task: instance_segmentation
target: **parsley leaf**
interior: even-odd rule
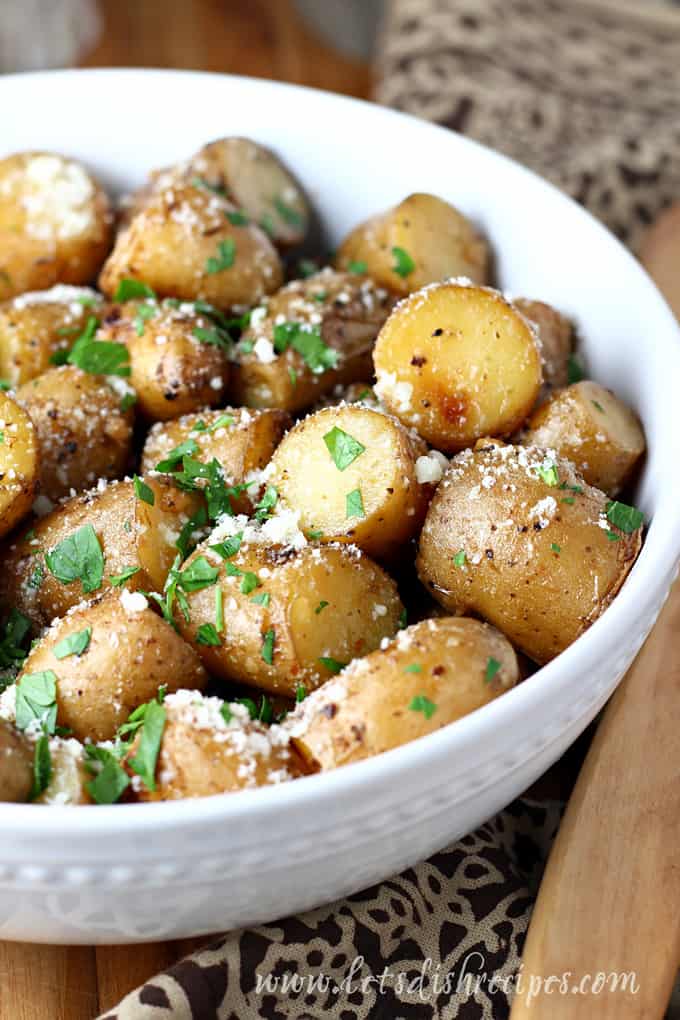
[[[551,545],[551,549],[555,554],[559,555],[561,551],[561,547],[560,545],[556,543],[552,543]]]
[[[207,190],[222,197],[226,197],[226,192],[224,188],[218,185],[214,185],[203,177],[197,176],[192,178],[191,183],[194,187]]]
[[[366,517],[362,497],[360,489],[356,489],[346,495],[346,518],[355,517],[361,518]]]
[[[554,462],[546,461],[538,468],[538,475],[545,484],[552,487],[558,485],[559,478],[556,464]]]
[[[84,630],[74,633],[68,635],[64,638],[54,647],[53,652],[54,656],[58,659],[62,659],[72,655],[81,655],[86,651],[90,643],[92,631],[92,627],[86,627]]]
[[[453,556],[453,562],[455,566],[460,568],[464,566],[466,562],[466,555],[465,550],[461,549]]]
[[[579,382],[585,378],[585,372],[575,355],[569,355],[567,366],[567,380],[569,385]]]
[[[156,699],[147,704],[142,723],[141,735],[135,756],[129,759],[129,766],[142,780],[148,789],[153,792],[156,788],[155,777],[155,771],[166,719],[166,710]]]
[[[33,781],[29,796],[29,801],[34,801],[46,790],[52,777],[52,766],[51,755],[48,736],[44,733],[36,742],[34,751],[33,774]]]
[[[299,227],[303,226],[305,221],[303,216],[300,212],[283,201],[279,196],[274,199],[274,206],[281,220],[290,226]]]
[[[133,481],[134,490],[136,498],[142,500],[152,507],[155,503],[155,496],[153,491],[139,476],[135,475]]]
[[[109,582],[113,587],[117,587],[121,586],[135,574],[139,572],[141,568],[137,566],[131,566],[123,569],[121,573],[117,575],[111,575],[109,578]]]
[[[395,273],[404,278],[414,271],[415,267],[415,262],[406,250],[400,247],[394,246],[391,251],[395,261],[392,268]]]
[[[218,326],[214,326],[210,328],[200,327],[195,327],[192,331],[192,335],[202,343],[219,347],[227,352],[231,351],[233,344],[232,338],[228,332]]]
[[[484,679],[486,683],[491,682],[501,668],[501,663],[493,657],[489,657],[486,666]]]
[[[405,673],[409,673],[418,674],[422,672],[422,665],[418,663],[412,663],[405,667],[404,670]]]
[[[273,661],[275,641],[275,633],[274,629],[268,629],[263,636],[263,641],[261,649],[261,657],[267,664],[271,665]]]
[[[304,684],[302,683],[297,683],[295,691],[295,699],[296,703],[303,701],[306,697],[308,692]]]
[[[250,219],[248,215],[241,210],[235,210],[226,212],[226,217],[231,224],[235,226],[244,226],[250,224]]]
[[[641,527],[644,521],[644,514],[636,508],[617,501],[609,501],[606,506],[606,515],[609,522],[620,530],[627,534],[634,532]]]
[[[196,640],[198,644],[209,646],[221,646],[221,639],[215,627],[212,623],[206,623],[199,626],[196,636]]]
[[[360,275],[366,274],[368,269],[367,262],[362,260],[358,260],[354,261],[350,261],[347,266],[347,269],[349,273]]]
[[[231,268],[234,264],[236,252],[236,244],[233,238],[228,238],[219,242],[217,247],[218,251],[218,255],[207,259],[205,265],[205,272],[208,274],[215,274],[224,270]]]
[[[218,634],[223,633],[225,629],[224,607],[223,598],[223,589],[218,585],[215,590],[215,629]]]
[[[325,600],[321,600],[318,606],[314,609],[315,614],[319,615],[325,607],[326,608],[329,604],[329,602]]]
[[[339,673],[348,663],[339,661],[331,657],[320,657],[317,661],[333,674]]]
[[[366,449],[361,443],[343,430],[335,426],[322,438],[338,470],[343,471],[353,463]]]
[[[215,584],[219,574],[219,568],[212,566],[204,556],[199,556],[189,564],[190,565],[178,573],[178,585],[187,592],[192,592],[200,590]]]
[[[437,709],[437,705],[424,695],[420,694],[414,697],[409,705],[409,710],[421,712],[425,717],[427,721],[433,716]]]
[[[270,594],[267,592],[263,592],[255,595],[251,597],[250,601],[254,603],[262,606],[265,608],[269,606],[271,598]]]
[[[239,532],[229,538],[224,542],[216,544],[210,546],[210,548],[218,553],[223,559],[228,560],[237,554],[240,548],[243,536],[243,532]]]
[[[290,347],[301,355],[306,364],[315,375],[338,366],[338,352],[323,341],[319,325],[308,325],[295,322],[285,322],[274,325],[273,336],[273,345],[278,354],[283,353]]]
[[[116,302],[125,302],[136,299],[145,298],[155,299],[156,295],[152,288],[140,281],[130,278],[123,278],[119,283],[112,299]]]
[[[51,573],[62,583],[70,584],[77,580],[81,581],[83,593],[90,593],[100,588],[102,582],[104,567],[104,557],[99,540],[91,524],[87,524],[78,529],[45,554],[45,562]]]
[[[155,470],[161,472],[169,472],[179,468],[181,462],[184,456],[191,456],[199,451],[199,446],[195,440],[189,439],[180,444],[169,452],[164,459],[157,463]]]
[[[175,546],[180,552],[182,559],[186,559],[195,547],[194,532],[207,523],[207,511],[205,507],[201,505],[194,515],[182,526],[178,537]]]
[[[263,522],[272,516],[272,512],[278,501],[278,491],[274,486],[268,485],[262,498],[255,508],[255,519],[259,522]]]
[[[4,628],[4,635],[0,641],[0,669],[17,668],[22,661],[26,658],[27,652],[24,647],[31,630],[31,620],[14,607],[8,615]],[[0,692],[2,689],[2,680],[0,680]]]
[[[137,393],[125,393],[120,402],[120,409],[121,413],[125,413],[133,406],[137,403]]]
[[[405,629],[408,625],[408,614],[405,608],[401,611],[398,622],[399,629]]]
[[[21,677],[16,686],[16,725],[18,729],[25,730],[34,720],[39,720],[47,733],[53,734],[56,728],[57,708],[56,700],[57,686],[57,676],[51,669],[39,672],[25,675]]]
[[[107,749],[85,745],[85,752],[91,760],[102,762],[102,768],[91,781],[85,784],[87,791],[96,804],[112,804],[117,802],[130,783],[130,779],[115,754]],[[86,767],[92,771],[90,764],[86,761]]]

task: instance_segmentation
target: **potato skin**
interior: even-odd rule
[[[225,627],[219,647],[198,643],[197,630],[204,624],[216,624],[216,584],[188,594],[190,620],[186,620],[178,608],[174,616],[183,636],[195,647],[209,672],[224,679],[238,681],[269,692],[295,697],[299,683],[311,689],[333,674],[320,660],[323,656],[344,662],[375,649],[383,638],[395,634],[402,607],[394,581],[371,560],[342,546],[304,547],[298,550],[280,545],[267,545],[249,540],[247,531],[240,551],[225,563],[213,549],[214,535],[196,549],[183,566],[187,567],[201,555],[220,571],[217,582],[223,593]],[[241,592],[242,576],[228,576],[226,567],[256,574],[262,585],[249,593]],[[266,633],[273,629],[275,638],[271,665],[262,656]],[[252,602],[253,594],[269,593],[268,607]]]
[[[362,405],[355,404],[320,410],[297,424],[282,441],[273,456],[270,480],[285,504],[300,512],[300,528],[306,532],[321,532],[320,541],[341,541],[354,543],[371,556],[381,559],[394,557],[422,525],[433,490],[432,486],[418,482],[416,462],[427,454],[427,446],[391,416]],[[339,428],[366,448],[345,470],[339,471],[323,438]],[[359,490],[365,516],[348,515],[347,495]]]
[[[622,585],[641,547],[641,528],[629,534],[618,531],[606,518],[607,496],[585,483],[567,460],[553,460],[543,450],[485,442],[455,457],[435,493],[422,530],[416,567],[422,581],[437,600],[451,612],[481,616],[499,628],[521,651],[542,665],[569,646],[606,609]],[[466,560],[458,565],[454,558],[463,551]]]
[[[27,291],[49,288],[56,283],[80,284],[90,282],[96,275],[110,248],[113,217],[107,197],[99,185],[80,163],[57,154],[41,152],[21,152],[0,160],[0,301]]]
[[[449,203],[431,194],[415,193],[384,213],[373,217],[353,229],[340,245],[336,259],[338,269],[346,269],[353,263],[365,263],[369,275],[380,285],[402,296],[434,282],[453,277],[465,277],[480,285],[488,281],[489,250],[487,244],[465,216]],[[402,275],[394,269],[399,264],[395,256],[395,247],[408,254],[415,267]]]
[[[197,493],[181,491],[168,476],[157,476],[144,479],[154,494],[154,506],[136,498],[132,481],[113,481],[104,487],[91,490],[67,500],[32,526],[28,532],[5,547],[4,570],[0,580],[0,603],[14,606],[30,618],[37,627],[46,625],[83,600],[82,584],[78,581],[64,585],[46,568],[44,554],[87,523],[94,527],[104,555],[104,574],[101,593],[110,587],[108,577],[121,573],[127,567],[141,568],[126,582],[128,588],[161,591],[177,551],[174,542],[183,523],[198,510],[202,500]]]
[[[407,298],[397,306],[380,332],[373,354],[377,380],[374,392],[405,425],[415,428],[433,447],[451,453],[470,445],[483,435],[508,436],[523,423],[536,402],[543,378],[536,333],[526,319],[495,290],[453,282],[435,284]]]
[[[37,492],[40,467],[39,442],[33,423],[24,409],[8,394],[0,392],[0,536],[7,534],[30,512],[34,498]]]
[[[190,184],[185,187],[170,187],[154,196],[118,236],[113,250],[98,279],[101,290],[112,298],[122,278],[132,278],[148,284],[160,297],[174,297],[189,301],[200,299],[226,310],[234,305],[250,305],[282,286],[283,274],[280,259],[266,234],[254,224],[234,225],[227,217],[236,211],[229,201],[210,191]],[[220,259],[220,244],[233,246],[233,261],[223,268],[216,268],[209,260]]]
[[[376,336],[394,304],[394,299],[365,276],[339,272],[326,268],[308,278],[291,282],[263,304],[264,314],[256,308],[236,350],[237,359],[232,367],[230,396],[233,403],[256,407],[277,407],[293,412],[308,407],[338,384],[350,383],[370,375],[372,371],[371,353]],[[336,351],[337,365],[318,372],[313,371],[300,353],[291,347],[278,355],[273,347],[276,326],[283,322],[297,323],[307,330],[318,330],[324,344]]]
[[[507,639],[493,627],[470,618],[445,617],[423,621],[401,631],[388,645],[352,663],[335,678],[310,694],[283,724],[290,730],[294,745],[309,768],[326,770],[364,759],[402,745],[449,724],[490,702],[517,683],[519,675],[515,653]],[[425,698],[432,704],[431,715],[411,707],[416,698]],[[498,663],[499,667],[489,681],[486,677],[489,661]]]
[[[27,801],[33,784],[33,748],[29,741],[10,723],[0,719],[0,802],[10,802],[19,803]]]
[[[214,332],[214,325],[208,317],[197,313],[192,303],[188,302],[175,307],[151,300],[130,302],[114,307],[97,333],[97,339],[123,343],[129,351],[130,363],[129,382],[137,394],[137,410],[149,420],[167,420],[222,402],[229,376],[229,362],[222,347],[200,340],[195,331]],[[140,322],[140,308],[143,314],[147,309],[154,313]]]
[[[247,708],[234,702],[228,706],[231,718],[227,723],[219,711],[225,703],[216,698],[203,698],[194,692],[182,691],[176,695],[169,695],[165,702],[166,720],[156,768],[156,789],[152,791],[133,777],[133,799],[143,802],[209,796],[288,781],[303,773],[296,754],[290,750],[287,734],[277,725],[268,728],[249,719]],[[128,756],[133,758],[137,748],[137,737]]]
[[[557,391],[533,413],[521,438],[522,444],[556,450],[561,456],[571,461],[589,484],[601,489],[610,495],[617,495],[630,479],[645,449],[645,437],[640,424],[633,411],[608,390],[593,381],[584,380]]]
[[[548,388],[565,387],[569,381],[569,359],[574,349],[575,339],[573,325],[569,319],[547,303],[524,298],[513,298],[512,303],[536,328],[540,342],[540,351],[543,370],[544,385]]]
[[[55,367],[20,387],[16,393],[16,399],[27,411],[35,425],[40,451],[40,493],[55,502],[74,490],[80,491],[94,484],[99,478],[112,479],[123,475],[131,454],[133,410],[121,411],[121,398],[103,378],[83,371],[73,365]]]
[[[99,315],[102,303],[101,296],[91,289],[58,285],[46,291],[26,293],[0,304],[0,377],[18,386],[42,374],[51,367],[50,359],[57,351],[68,349],[85,327],[90,315]]]
[[[206,686],[207,676],[199,658],[186,642],[154,611],[141,595],[132,596],[124,589],[109,593],[88,605],[76,608],[54,623],[28,656],[17,681],[19,686],[24,675],[51,669],[57,677],[58,724],[71,729],[78,740],[109,741],[135,708],[155,697],[162,683],[172,692],[186,686],[200,691]],[[82,654],[58,658],[54,653],[55,647],[68,636],[81,632],[87,628],[91,630],[89,645]]]

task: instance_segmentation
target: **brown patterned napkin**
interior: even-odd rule
[[[465,132],[529,165],[575,196],[634,248],[642,231],[663,205],[680,194],[680,12],[648,0],[562,0],[391,0],[383,37],[378,100]],[[341,902],[286,920],[223,937],[136,989],[105,1020],[449,1020],[507,1020],[521,948],[541,870],[559,819],[560,801],[519,800],[474,833],[414,869]]]

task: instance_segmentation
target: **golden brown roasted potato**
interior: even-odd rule
[[[33,423],[24,409],[12,397],[0,391],[0,536],[7,534],[30,512],[37,490],[40,467],[39,458],[39,443]]]
[[[79,491],[92,486],[99,478],[112,479],[122,475],[129,460],[131,450],[133,411],[121,404],[121,397],[103,377],[97,376],[70,365],[52,368],[19,388],[15,398],[28,412],[36,429],[40,454],[40,494],[55,502],[73,490]]]
[[[168,420],[222,402],[229,376],[229,363],[218,331],[210,318],[200,313],[191,302],[174,305],[149,299],[144,301],[130,301],[116,308],[107,318],[97,334],[97,339],[122,343],[127,347],[130,359],[130,383],[137,395],[137,406],[140,412],[151,420]]]
[[[416,192],[385,213],[373,217],[353,229],[340,245],[336,259],[337,268],[345,270],[357,266],[372,277],[377,283],[397,294],[406,295],[428,284],[452,277],[466,277],[479,285],[488,281],[489,250],[487,244],[468,219],[449,203],[433,195]]]
[[[26,533],[6,548],[3,573],[0,579],[0,601],[23,612],[38,626],[47,624],[83,600],[109,588],[111,578],[133,571],[126,583],[130,589],[161,591],[178,550],[176,544],[181,528],[202,506],[200,494],[179,489],[168,475],[145,478],[138,498],[133,481],[114,481],[67,500],[40,520]],[[146,501],[153,497],[153,505]]]
[[[0,718],[0,802],[24,802],[28,800],[33,784],[33,749],[27,738],[8,722]]]
[[[368,558],[343,546],[310,547],[295,526],[295,515],[289,511],[269,520],[261,527],[249,525],[244,517],[232,519],[214,532],[184,563],[178,587],[186,594],[186,612],[176,605],[175,618],[183,636],[195,646],[210,673],[276,693],[295,696],[299,683],[313,688],[337,671],[338,665],[376,648],[382,639],[395,633],[403,607],[392,579]]]
[[[421,526],[432,494],[432,483],[439,479],[447,459],[438,454],[428,455],[426,445],[394,419],[378,410],[357,404],[322,409],[297,424],[282,441],[273,456],[270,480],[285,505],[298,512],[302,530],[319,534],[319,540],[352,542],[376,558],[388,558],[399,552]]]
[[[228,485],[235,486],[251,481],[250,475],[267,465],[291,421],[290,416],[285,412],[274,409],[226,408],[195,413],[169,422],[156,423],[148,433],[142,456],[141,471],[152,471],[176,449],[181,448],[197,460],[208,462],[214,458],[218,460],[223,470]],[[255,484],[248,494],[255,496],[260,488]]]
[[[290,750],[287,733],[278,725],[267,727],[250,719],[247,708],[237,703],[226,703],[215,697],[207,698],[194,691],[183,690],[166,698],[164,705],[166,716],[154,780],[154,790],[136,777],[132,768],[128,769],[133,778],[133,798],[139,801],[171,800],[211,795],[284,782],[301,775],[301,765],[296,754]],[[139,736],[127,756],[128,764],[138,751]]]
[[[309,768],[326,770],[364,759],[402,745],[449,724],[490,702],[517,683],[519,676],[515,653],[507,639],[496,629],[471,618],[444,617],[422,621],[401,631],[388,645],[352,663],[337,677],[309,695],[283,725],[291,734],[294,745]]]
[[[80,163],[57,154],[41,152],[21,152],[0,160],[0,300],[28,291],[47,288],[58,282],[73,284],[87,283],[95,277],[109,250],[111,242],[112,216],[107,197],[99,185]]]
[[[520,426],[534,406],[542,381],[541,362],[535,332],[526,319],[495,290],[448,281],[425,289],[401,302],[381,330],[373,353],[377,380],[374,392],[403,423],[416,429],[427,441],[440,450],[457,451],[484,435],[507,436]]]
[[[642,514],[611,501],[599,490],[587,485],[568,461],[557,459],[536,448],[480,442],[475,450],[466,450],[453,459],[432,501],[421,534],[417,567],[420,578],[436,599],[452,612],[477,614],[491,622],[533,660],[544,664],[565,649],[606,609],[625,580],[641,546]]]
[[[91,603],[76,607],[55,622],[31,651],[17,680],[19,686],[23,676],[50,670],[56,675],[58,725],[71,729],[77,740],[110,741],[135,708],[154,698],[162,684],[171,692],[187,687],[201,691],[208,680],[197,653],[150,606],[143,594],[122,588]]]
[[[610,391],[592,381],[581,381],[558,391],[531,416],[521,441],[525,445],[555,450],[561,456],[571,461],[589,484],[598,487],[610,495],[618,494],[630,478],[645,449],[644,433],[634,413]]]
[[[571,321],[551,306],[543,302],[524,298],[516,298],[511,301],[518,310],[533,323],[538,333],[545,386],[552,388],[564,386],[569,382],[569,361],[574,349],[574,331]]]
[[[291,282],[251,314],[250,323],[236,348],[237,360],[233,366],[230,392],[233,403],[257,407],[277,407],[290,411],[296,411],[309,406],[339,383],[348,383],[370,375],[372,368],[371,353],[375,339],[393,304],[393,299],[367,277],[325,269],[307,278]]]
[[[146,284],[161,297],[168,296],[190,301],[202,299],[226,310],[235,305],[251,305],[281,286],[283,273],[280,260],[266,233],[254,224],[242,223],[234,206],[210,190],[190,185],[183,187],[170,187],[155,195],[118,235],[113,251],[104,266],[99,279],[101,289],[112,298],[123,278],[131,278]]]
[[[77,288],[61,284],[41,292],[26,293],[0,304],[0,377],[15,387],[40,375],[51,367],[51,358],[58,351],[64,351],[71,347],[78,335],[82,333],[90,316],[99,314],[102,302],[101,296],[88,288]]]

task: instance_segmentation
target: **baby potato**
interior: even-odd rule
[[[290,172],[271,150],[247,138],[230,137],[217,140],[205,146],[189,160],[188,173],[199,186],[224,192],[230,201],[268,234],[275,244],[285,248],[301,244],[305,239],[311,220],[311,210],[302,189]]]
[[[29,653],[17,681],[20,687],[23,676],[50,670],[57,676],[57,723],[69,729],[78,740],[110,741],[134,709],[155,697],[160,686],[164,685],[172,692],[186,686],[201,691],[207,683],[206,673],[196,653],[150,606],[143,594],[123,589],[108,593],[97,601],[77,606],[55,622]]]
[[[571,461],[586,481],[610,495],[617,495],[629,480],[645,449],[645,438],[640,423],[632,411],[610,391],[594,382],[584,380],[559,390],[531,416],[521,441],[525,445],[555,450],[563,457]]]
[[[123,475],[131,453],[133,413],[131,409],[122,410],[120,396],[105,379],[69,365],[52,368],[17,389],[16,398],[29,414],[36,430],[40,454],[40,493],[55,503],[73,490],[79,491],[93,485],[99,478],[112,479]]]
[[[250,323],[236,348],[237,359],[232,368],[231,397],[233,403],[256,407],[277,407],[294,412],[309,406],[338,384],[352,382],[370,375],[372,370],[371,353],[375,339],[394,302],[384,289],[378,287],[368,278],[326,268],[310,277],[293,281],[251,313]]]
[[[319,540],[351,542],[376,558],[388,558],[398,552],[422,525],[433,490],[430,483],[442,475],[442,465],[436,458],[447,464],[446,458],[437,454],[428,457],[426,445],[394,419],[378,410],[358,404],[322,409],[297,424],[281,442],[272,459],[270,482],[276,488],[283,503],[299,514],[301,528],[306,532],[320,532]],[[435,474],[428,471],[431,462]]]
[[[40,469],[39,454],[39,440],[33,423],[24,409],[8,394],[0,392],[0,537],[14,528],[24,516],[30,512],[37,489]]]
[[[113,310],[97,333],[97,339],[123,343],[128,349],[130,361],[130,383],[137,394],[137,407],[142,414],[152,420],[173,419],[203,407],[221,403],[229,376],[229,363],[213,321],[198,312],[191,302],[174,305],[149,300],[140,302],[128,302]]]
[[[522,424],[536,402],[542,382],[541,360],[535,332],[526,319],[495,290],[453,282],[433,285],[401,302],[384,325],[375,346],[376,394],[403,423],[414,428],[433,446],[449,453],[465,447],[484,435],[501,436],[510,434]]]
[[[83,597],[109,589],[111,578],[132,572],[125,584],[131,589],[161,591],[178,550],[176,544],[181,527],[203,506],[199,493],[180,490],[169,476],[146,477],[141,493],[147,498],[137,498],[133,481],[113,481],[67,500],[34,524],[30,530],[5,549],[4,568],[0,581],[0,603],[17,607],[38,626],[44,626],[82,601]]]
[[[293,744],[309,768],[326,770],[364,759],[402,745],[449,724],[490,702],[517,683],[519,676],[516,656],[508,640],[493,627],[470,618],[446,617],[422,621],[401,631],[387,646],[351,663],[339,676],[310,694],[287,719],[284,725],[293,738]]]
[[[90,315],[99,313],[102,301],[101,295],[88,288],[79,288],[60,284],[48,290],[26,293],[0,304],[0,377],[14,386],[20,385],[42,374],[51,367],[51,359],[56,352],[68,349],[83,331]]]
[[[28,291],[47,288],[58,282],[73,284],[87,283],[95,277],[110,248],[113,218],[107,197],[99,185],[80,163],[57,154],[42,152],[21,152],[0,160],[0,300]]]
[[[7,721],[0,719],[0,802],[14,802],[18,803],[27,801],[33,785],[33,749],[26,737]]]
[[[479,615],[493,624],[534,661],[544,664],[565,649],[606,609],[622,585],[641,547],[642,515],[633,509],[609,501],[603,492],[586,484],[570,463],[534,447],[506,446],[487,441],[455,457],[435,493],[422,530],[416,567],[422,581],[436,599],[452,613]]]
[[[569,381],[569,361],[574,349],[574,331],[571,321],[551,306],[543,302],[524,298],[518,298],[511,300],[514,305],[534,326],[538,334],[544,381],[545,386],[551,388],[566,386]]]
[[[186,612],[178,605],[174,617],[182,635],[196,648],[210,674],[239,682],[267,691],[294,697],[300,683],[311,689],[326,679],[343,664],[378,647],[382,639],[396,633],[402,608],[394,581],[371,560],[343,546],[311,547],[300,533],[290,535],[296,517],[289,512],[266,522],[261,528],[248,524],[245,517],[232,519],[218,529],[184,563],[179,584],[186,595]]]
[[[180,799],[213,795],[284,782],[298,777],[301,773],[301,765],[295,753],[290,750],[287,733],[278,725],[267,727],[250,719],[247,707],[237,703],[228,704],[215,697],[206,698],[196,691],[184,690],[167,696],[164,702],[166,716],[152,790],[129,769],[133,782],[133,798],[142,802]],[[136,737],[127,758],[128,765],[137,752],[140,737]]]
[[[65,806],[69,805],[90,804],[91,800],[86,789],[86,784],[91,778],[85,768],[82,743],[73,738],[52,737],[49,744],[50,752],[51,775],[47,788],[35,799],[36,804]]]
[[[428,284],[452,277],[465,277],[476,283],[483,284],[488,280],[489,249],[487,244],[468,219],[449,203],[431,194],[415,193],[381,215],[375,216],[353,229],[340,245],[336,259],[337,268],[345,270],[359,264],[380,285],[399,295],[406,295]]]
[[[110,297],[114,295],[122,279],[129,278],[145,283],[161,297],[168,296],[190,301],[202,299],[224,309],[237,305],[251,305],[279,288],[283,281],[283,272],[279,256],[264,231],[250,222],[243,224],[234,206],[210,190],[189,184],[184,187],[170,187],[155,195],[118,235],[114,248],[103,268],[99,280],[102,291]]]

